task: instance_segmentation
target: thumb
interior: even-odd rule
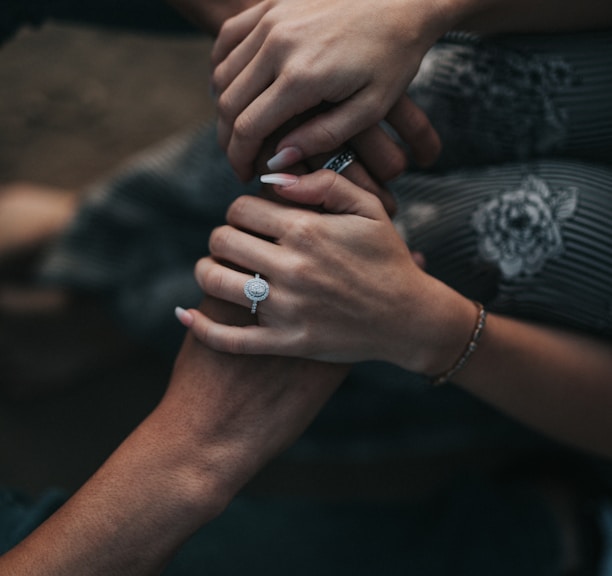
[[[374,219],[380,218],[381,213],[386,214],[381,202],[378,198],[366,190],[357,186],[342,176],[330,170],[320,170],[309,174],[298,176],[286,174],[268,174],[260,177],[261,182],[265,184],[272,184],[277,194],[285,199],[298,204],[317,207],[324,212],[335,214],[353,214]]]

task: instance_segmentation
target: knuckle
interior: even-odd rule
[[[248,110],[244,110],[235,120],[233,130],[233,135],[240,141],[251,140],[255,137],[256,131],[256,127],[255,118],[250,114]]]
[[[407,160],[405,155],[398,150],[397,153],[389,153],[385,159],[384,163],[380,165],[380,173],[379,178],[384,182],[394,179],[406,170],[407,166]]]
[[[235,113],[233,101],[231,94],[227,89],[220,94],[217,100],[217,112],[220,118],[226,121],[230,124],[235,116]],[[215,86],[221,86],[222,84],[221,71],[217,68],[215,71],[215,76],[213,80]]]
[[[236,16],[232,16],[228,18],[221,24],[218,35],[220,37],[228,36],[228,35],[233,37],[237,24],[237,20]]]
[[[289,94],[301,93],[309,100],[313,99],[312,88],[317,82],[317,76],[315,72],[316,66],[316,62],[312,62],[309,58],[303,55],[298,55],[284,63],[280,77],[280,89],[282,93]],[[278,50],[289,51],[284,47]]]
[[[288,285],[294,288],[302,288],[304,283],[308,281],[308,279],[312,277],[314,270],[310,260],[304,257],[295,257],[287,262],[286,272],[287,276],[286,280]]]
[[[205,324],[198,321],[193,324],[191,328],[196,338],[202,342],[207,342],[209,334],[208,328]]]
[[[344,136],[331,128],[324,122],[320,122],[318,125],[318,132],[317,137],[323,147],[327,150],[333,150],[339,148],[343,145],[345,140]]]
[[[214,296],[218,296],[225,293],[224,286],[224,275],[219,267],[211,267],[204,271],[202,278],[202,287],[207,294]]]
[[[334,192],[337,187],[342,185],[343,180],[345,177],[337,173],[332,170],[325,170],[321,172],[321,182],[320,180],[321,193],[323,198]]]
[[[231,233],[232,229],[228,226],[222,226],[217,228],[211,233],[209,241],[209,249],[212,256],[219,256],[224,254],[230,241]]]
[[[250,200],[248,196],[244,195],[238,197],[228,208],[226,216],[226,220],[230,223],[236,221],[241,221],[243,216],[248,213]]]
[[[225,78],[224,71],[225,67],[223,62],[215,67],[211,75],[211,82],[217,92],[224,84],[224,76]],[[217,103],[218,103],[221,98],[220,96]]]
[[[207,265],[207,260],[204,258],[200,258],[202,259],[198,260],[194,268],[194,275],[199,285],[202,285],[202,281]]]
[[[233,335],[228,336],[226,343],[225,341],[224,349],[228,352],[232,354],[239,355],[244,355],[247,351],[245,342],[243,338],[235,334],[231,334]]]
[[[316,226],[311,215],[307,213],[303,213],[295,216],[291,221],[287,223],[287,231],[288,235],[292,240],[293,244],[302,251],[306,248],[311,246],[316,236]]]
[[[413,107],[407,115],[405,119],[406,125],[410,132],[417,136],[425,133],[429,131],[430,127],[428,119],[420,109]]]

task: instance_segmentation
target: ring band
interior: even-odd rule
[[[323,169],[329,169],[339,174],[357,159],[355,152],[349,148],[334,156],[327,161],[323,167]]]
[[[269,284],[256,273],[255,278],[247,280],[244,286],[244,293],[247,298],[252,301],[251,314],[255,314],[257,309],[258,302],[265,300],[269,294]]]

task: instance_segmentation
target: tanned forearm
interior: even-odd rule
[[[292,443],[300,435],[344,378],[347,368],[343,366],[271,357],[232,357],[212,352],[188,335],[178,357],[168,390],[158,407],[124,442],[90,480],[55,514],[20,544],[0,558],[0,573],[4,576],[100,576],[104,575],[141,576],[160,573],[178,548],[200,527],[219,515],[243,485],[272,458]],[[225,308],[223,317],[237,322],[252,321],[247,309],[229,307],[210,299],[216,312]]]
[[[463,388],[526,424],[542,431],[559,440],[608,457],[612,456],[612,420],[609,415],[612,408],[612,342],[565,330],[534,325],[500,316],[490,315],[477,350],[464,369],[457,373],[455,380]]]

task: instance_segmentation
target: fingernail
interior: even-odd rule
[[[194,321],[194,317],[191,313],[186,310],[182,308],[177,306],[175,309],[175,314],[177,318],[184,326],[188,328],[192,326]]]
[[[260,181],[264,184],[270,184],[282,186],[289,186],[294,184],[298,182],[298,177],[294,175],[288,174],[276,173],[274,174],[268,174],[260,176]]]
[[[293,165],[300,161],[302,158],[302,153],[300,149],[294,146],[290,146],[282,149],[266,163],[268,168],[273,171],[281,170]]]

